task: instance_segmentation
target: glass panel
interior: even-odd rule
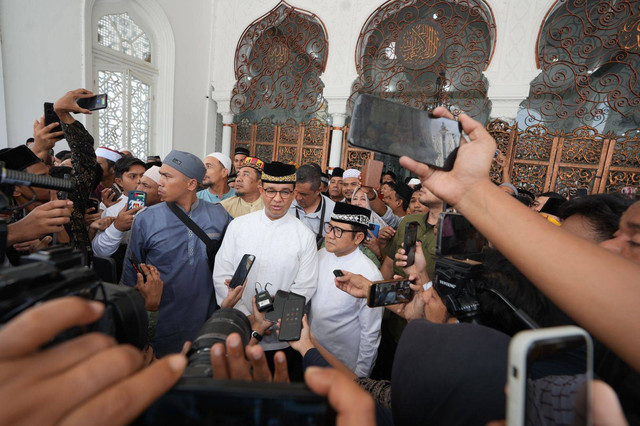
[[[98,71],[98,93],[107,93],[109,107],[98,111],[98,141],[99,145],[108,147],[112,149],[119,150],[123,148],[124,97],[125,77],[122,72],[102,71]]]
[[[130,17],[126,12],[121,14],[105,15],[98,22],[98,41],[101,45],[137,58],[147,62],[151,62],[151,48],[149,39],[143,31]]]
[[[145,158],[147,152],[149,147],[150,121],[150,117],[151,95],[150,86],[132,76],[130,91],[130,143],[129,148],[135,158]]]

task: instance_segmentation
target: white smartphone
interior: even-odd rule
[[[591,338],[585,330],[575,326],[564,326],[518,332],[512,339],[509,346],[507,413],[507,426],[542,425],[591,425],[591,383],[593,379],[593,350]]]

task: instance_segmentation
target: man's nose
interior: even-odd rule
[[[599,243],[600,247],[601,247],[613,253],[617,254],[621,254],[622,250],[623,239],[619,236],[620,237],[615,237],[611,239],[603,241]]]

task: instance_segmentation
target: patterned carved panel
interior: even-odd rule
[[[492,162],[490,173],[491,180],[498,183],[502,183],[503,179],[502,172],[503,174],[503,168],[508,166],[510,151],[510,146],[513,130],[513,126],[502,120],[492,120],[487,126],[487,130],[496,141],[497,147],[504,157],[506,164],[503,166],[496,161]]]
[[[98,139],[100,145],[116,150],[123,149],[123,119],[125,88],[125,84],[124,73],[120,72],[102,71],[98,71],[98,93],[107,93],[108,97],[109,107],[98,111]]]
[[[532,81],[529,96],[521,105],[518,120],[524,127],[541,122],[551,129],[561,129],[567,131],[585,125],[595,127],[602,133],[613,131],[618,134],[640,127],[640,56],[637,51],[640,46],[640,3],[636,0],[565,0],[556,2],[543,25],[538,42],[538,60],[541,74]]]
[[[590,165],[599,165],[604,142],[595,129],[588,127],[582,127],[573,131],[571,135],[565,137],[562,150],[561,162],[580,163]]]
[[[640,136],[636,133],[631,137],[624,139],[618,139],[615,144],[611,165],[618,167],[625,167],[640,168]]]
[[[258,123],[257,127],[256,142],[273,142],[275,135],[275,127],[269,118],[265,118]]]
[[[143,31],[131,18],[126,12],[121,14],[105,15],[100,18],[97,25],[98,32],[97,39],[99,44],[106,47],[140,59],[147,62],[151,62],[151,44],[149,39]]]
[[[273,145],[259,144],[258,143],[255,147],[255,151],[254,155],[260,159],[266,162],[268,162],[272,161],[273,153]]]
[[[595,169],[586,169],[574,167],[559,167],[555,185],[554,191],[559,193],[568,198],[570,189],[587,188],[590,194],[594,188],[593,187],[597,172]]]
[[[305,127],[303,144],[306,146],[307,145],[321,146],[324,138],[324,134],[326,126],[318,120],[313,119]]]
[[[525,189],[537,194],[544,192],[545,181],[547,174],[547,165],[542,165],[520,164],[515,164],[512,173],[512,182],[516,187]]]
[[[249,118],[253,123],[270,116],[275,122],[283,122],[288,118],[294,118],[300,122],[306,121],[326,111],[326,102],[322,96],[324,85],[320,78],[326,66],[328,45],[325,28],[320,20],[315,16],[282,2],[267,14],[250,25],[242,35],[236,50],[235,65],[236,84],[232,92],[231,109],[236,115]]]
[[[130,87],[129,128],[129,149],[135,158],[145,158],[149,148],[150,126],[151,91],[150,86],[132,76],[130,80]]]
[[[359,92],[369,93],[420,108],[431,107],[438,104],[449,106],[456,111],[463,111],[483,122],[489,121],[490,103],[487,98],[487,85],[483,72],[489,63],[495,39],[495,24],[490,10],[482,0],[395,0],[384,3],[369,17],[359,36],[356,49],[356,64],[358,76],[352,87],[351,103]]]
[[[625,187],[631,187],[640,188],[640,172],[637,170],[634,171],[614,171],[610,173],[606,182],[606,192],[621,192],[621,189]]]
[[[518,141],[515,148],[515,160],[527,160],[550,161],[553,144],[554,134],[548,134],[548,130],[543,126],[537,125],[529,128],[518,135]]]
[[[299,126],[297,122],[293,119],[289,119],[280,127],[279,144],[293,145],[297,145],[298,141],[299,130]]]
[[[302,148],[302,155],[301,164],[311,163],[312,162],[316,163],[321,164],[323,155],[323,151],[322,148]]]
[[[368,159],[373,157],[373,152],[368,151],[354,150],[347,150],[347,156],[344,168],[345,169],[353,168],[360,169],[364,166],[365,163]]]
[[[236,127],[236,141],[251,141],[252,126],[248,119],[244,119],[239,122]]]
[[[277,161],[289,164],[290,163],[296,163],[298,155],[297,146],[279,146],[277,153]]]

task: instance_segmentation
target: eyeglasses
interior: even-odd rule
[[[292,195],[293,191],[289,189],[284,189],[279,191],[272,189],[268,188],[270,189],[265,189],[264,192],[268,198],[274,198],[276,194],[280,194],[283,199],[289,198]]]
[[[352,233],[361,232],[359,231],[351,230],[347,230],[337,227],[334,226],[329,223],[325,223],[325,225],[324,229],[327,235],[328,234],[332,232],[333,232],[336,238],[341,238],[343,234],[343,232],[348,232]]]

